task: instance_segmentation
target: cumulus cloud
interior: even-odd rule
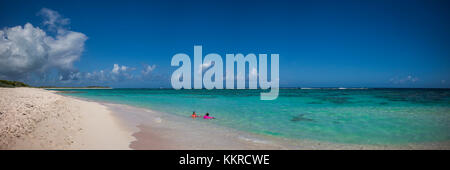
[[[110,73],[112,74],[108,77],[110,78],[114,81],[120,80],[131,79],[135,77],[134,75],[129,72],[135,70],[135,68],[123,65],[121,66],[118,64],[114,64],[112,69]]]
[[[134,67],[118,64],[113,64],[112,67],[100,70],[101,71],[96,70],[91,72],[71,72],[67,75],[68,79],[64,81],[62,76],[57,77],[58,83],[63,83],[91,85],[95,84],[102,85],[115,83],[120,82],[125,82],[125,80],[136,81],[143,81],[151,79],[159,76],[149,74],[154,71],[157,65],[151,65],[144,64],[144,68],[139,71],[143,74],[137,74],[140,72],[135,72],[136,68]]]
[[[121,71],[127,71],[127,70],[129,67],[122,65],[121,67]]]
[[[151,79],[159,76],[150,73],[154,72],[156,65],[147,65],[146,63],[140,72],[134,71],[137,68],[119,64],[114,64],[110,67],[99,70],[88,72],[79,71],[75,68],[74,63],[79,60],[84,50],[85,41],[89,38],[85,34],[69,30],[70,19],[64,17],[56,11],[46,8],[42,8],[37,14],[43,18],[41,27],[35,26],[30,23],[26,23],[22,26],[7,27],[0,30],[0,79],[19,80],[25,81],[34,84],[39,84],[43,85],[48,84],[82,84],[86,85],[99,84],[105,84],[127,80],[136,80],[143,81]]]
[[[147,75],[153,71],[156,67],[156,65],[150,65],[152,66],[148,65],[144,65],[144,69],[140,72],[144,75]]]
[[[103,70],[99,70],[101,71],[96,71],[85,73],[83,79],[82,79],[83,81],[94,82],[104,82],[108,80],[108,74]]]
[[[56,69],[59,73],[59,80],[66,80],[79,77],[73,63],[79,59],[82,54],[87,36],[83,33],[71,31],[63,27],[68,24],[70,20],[61,16],[58,12],[44,8],[38,14],[44,18],[43,24],[48,27],[49,31],[55,30],[55,35],[51,36],[44,30],[27,22],[24,26],[7,27],[0,31],[0,78],[7,79],[21,79],[29,77],[33,75],[42,75],[49,70]]]
[[[126,73],[128,71],[136,70],[135,69],[135,68],[123,65],[121,66],[118,64],[114,64],[113,66],[113,70],[112,68],[111,73],[115,74]]]
[[[114,64],[113,68],[111,72],[115,74],[119,74],[119,72],[120,68],[118,64]]]

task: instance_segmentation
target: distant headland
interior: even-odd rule
[[[25,83],[18,81],[0,80],[0,87],[12,88],[17,87],[31,87],[49,89],[112,89],[111,87],[105,86],[85,86],[71,87],[67,87],[49,86],[31,86]]]

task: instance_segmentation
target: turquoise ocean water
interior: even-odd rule
[[[314,140],[338,143],[365,144],[390,144],[395,145],[399,144],[450,141],[450,89],[280,89],[280,94],[278,99],[271,101],[260,101],[260,90],[184,90],[162,89],[62,89],[58,91],[72,91],[76,93],[64,93],[62,94],[99,101],[125,104],[182,116],[189,118],[193,111],[202,114],[207,112],[218,118],[209,122],[211,123],[248,132],[288,138]]]

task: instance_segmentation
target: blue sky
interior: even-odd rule
[[[225,57],[225,53],[280,53],[280,87],[450,87],[450,1],[424,1],[402,0],[386,1],[381,0],[371,1],[336,1],[332,0],[306,1],[132,1],[69,1],[38,1],[4,0],[0,3],[0,28],[8,29],[30,23],[34,29],[42,29],[49,36],[55,37],[71,32],[80,33],[77,41],[83,48],[75,48],[65,49],[64,53],[76,56],[69,66],[58,66],[59,62],[50,65],[38,66],[40,59],[29,65],[34,67],[22,73],[13,73],[11,68],[0,70],[0,77],[21,80],[37,85],[60,85],[64,86],[87,85],[106,85],[114,87],[170,87],[170,76],[176,68],[169,65],[173,54],[183,52],[193,57],[193,45],[202,45],[204,54],[215,52]],[[69,23],[60,22],[57,28],[62,28],[67,33],[61,34],[53,30],[41,13],[43,8],[59,13],[61,19],[69,19]],[[101,71],[107,74],[114,74],[114,64],[117,64],[118,77],[108,76],[104,79],[97,78],[85,79],[88,74],[98,76]],[[72,77],[61,78],[65,81],[59,81],[58,77]],[[4,53],[2,57],[12,57]],[[73,49],[80,53],[72,53]]]

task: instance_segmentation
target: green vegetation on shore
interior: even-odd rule
[[[6,87],[10,88],[19,87],[34,87],[22,82],[17,81],[1,80],[0,81],[0,87]],[[66,87],[48,86],[40,86],[35,88],[87,88],[85,89],[93,88],[109,88],[111,87],[103,86],[93,86],[75,87]]]
[[[22,82],[16,81],[0,80],[0,87],[12,87],[10,88],[15,87],[30,87],[30,86]]]

